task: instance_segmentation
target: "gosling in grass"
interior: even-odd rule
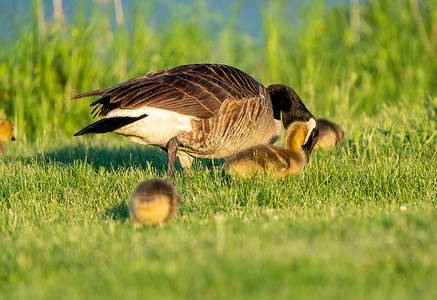
[[[13,126],[11,122],[5,119],[0,119],[0,157],[4,155],[5,149],[3,142],[3,141],[8,140],[15,140],[12,130],[13,130]]]
[[[325,119],[317,119],[317,124],[319,128],[319,139],[315,147],[316,148],[322,148],[328,151],[334,147],[342,144],[344,137],[344,132],[342,128],[337,124]]]
[[[180,196],[174,186],[164,180],[154,179],[152,180],[148,180],[141,183],[134,192],[131,197],[129,209],[135,226],[146,225],[158,225],[171,219],[176,213],[180,206]]]
[[[290,125],[287,130],[284,147],[280,147],[272,145],[260,145],[250,148],[238,153],[227,161],[224,166],[227,173],[245,178],[252,177],[258,173],[262,176],[267,172],[271,173],[272,177],[278,178],[282,179],[293,175],[299,172],[307,164],[309,157],[309,150],[302,146],[306,144],[313,130],[316,126],[316,120],[312,119],[307,122],[295,122]]]

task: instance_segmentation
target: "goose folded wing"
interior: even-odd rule
[[[151,72],[143,76],[131,79],[111,88],[93,91],[77,95],[73,99],[98,95],[102,97],[95,101],[90,106],[101,105],[97,111],[98,115],[106,115],[110,110],[118,108],[125,109],[138,109],[144,107],[151,107],[175,112],[200,118],[208,118],[217,114],[223,102],[228,99],[239,100],[249,97],[259,97],[263,87],[251,77],[235,68],[223,65],[187,65],[157,72]]]

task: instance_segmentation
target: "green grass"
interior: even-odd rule
[[[437,295],[437,59],[418,33],[420,25],[411,10],[413,1],[369,1],[359,6],[360,27],[353,27],[349,17],[351,7],[342,3],[330,8],[318,1],[302,4],[302,12],[291,21],[287,16],[291,6],[282,0],[262,4],[262,35],[258,38],[248,36],[238,28],[238,2],[232,9],[230,22],[220,19],[200,0],[189,6],[167,2],[173,17],[159,28],[150,22],[151,8],[140,3],[127,21],[134,28],[132,32],[122,26],[111,31],[110,18],[96,7],[91,22],[81,12],[69,24],[46,24],[44,29],[38,27],[36,5],[32,26],[19,30],[26,32],[0,48],[0,116],[14,121],[17,141],[6,143],[7,152],[0,162],[0,299],[95,299],[104,298],[169,299],[241,299],[434,299]],[[164,176],[167,166],[166,154],[159,149],[137,145],[113,134],[74,138],[72,134],[90,122],[88,100],[68,101],[75,93],[105,87],[149,71],[193,62],[222,62],[241,68],[265,84],[282,82],[295,88],[309,109],[318,117],[326,117],[339,123],[347,131],[344,146],[331,152],[313,152],[308,166],[294,177],[279,182],[271,178],[244,181],[224,176],[220,161],[198,161],[188,173],[177,173],[174,183],[182,196],[182,206],[174,220],[162,227],[135,229],[128,215],[128,201],[131,193],[142,180]],[[437,40],[436,1],[419,1],[423,25],[434,50]],[[220,27],[215,37],[207,31],[211,17]]]
[[[363,127],[351,124],[344,147],[332,152],[314,152],[309,165],[298,175],[283,181],[273,179],[245,181],[224,177],[221,166],[209,166],[210,162],[200,161],[187,173],[176,176],[175,185],[182,195],[182,207],[174,220],[161,228],[134,228],[127,211],[129,195],[141,180],[164,176],[166,168],[165,153],[152,147],[137,146],[115,135],[104,135],[97,138],[62,138],[54,144],[46,143],[37,147],[33,144],[9,143],[7,156],[0,162],[0,183],[2,192],[0,237],[1,253],[0,289],[2,298],[145,298],[234,298],[373,299],[433,299],[437,293],[437,218],[436,201],[437,164],[435,106],[429,105],[425,112],[416,112],[403,119],[387,110]]]

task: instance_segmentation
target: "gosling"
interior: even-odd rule
[[[344,132],[342,128],[337,124],[325,119],[317,119],[317,124],[319,128],[319,139],[314,148],[322,148],[327,151],[331,150],[334,147],[342,144],[344,137]]]
[[[0,158],[5,152],[5,148],[3,142],[3,141],[7,140],[11,140],[14,141],[15,139],[12,132],[13,130],[13,126],[11,122],[5,119],[0,119]]]
[[[288,127],[285,140],[285,146],[281,147],[270,145],[259,145],[245,150],[228,159],[224,166],[227,173],[239,177],[245,178],[252,177],[258,173],[262,178],[265,172],[269,172],[273,178],[283,179],[299,172],[307,164],[309,157],[309,153],[307,149],[302,147],[308,140],[312,131],[317,125],[313,118],[307,122],[294,122]]]
[[[179,208],[181,203],[179,194],[173,185],[163,180],[155,179],[142,182],[133,193],[130,200],[129,210],[135,227],[143,225],[160,225],[164,222],[173,218]]]

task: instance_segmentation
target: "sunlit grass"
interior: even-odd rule
[[[89,138],[62,137],[52,143],[9,143],[7,154],[0,163],[1,209],[0,242],[3,246],[0,262],[4,267],[0,273],[0,289],[5,298],[47,298],[118,297],[143,298],[146,294],[153,298],[267,298],[353,298],[357,299],[416,298],[432,298],[437,292],[433,283],[437,277],[436,190],[437,174],[435,138],[436,125],[433,111],[416,112],[403,119],[387,109],[385,113],[370,120],[363,126],[351,126],[343,147],[330,152],[314,151],[309,164],[300,174],[283,181],[256,178],[250,181],[226,177],[219,162],[198,161],[186,174],[178,173],[173,183],[182,195],[182,206],[175,219],[161,228],[134,228],[127,210],[129,196],[139,182],[149,178],[163,177],[166,169],[166,154],[159,149],[136,145],[112,134]]]

